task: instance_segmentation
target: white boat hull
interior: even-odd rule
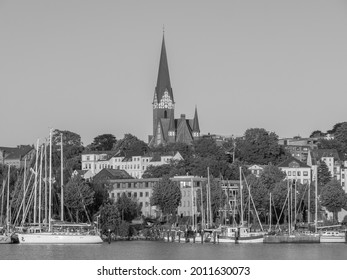
[[[12,243],[11,236],[5,235],[0,235],[0,244],[8,244]]]
[[[96,235],[65,234],[55,233],[56,234],[48,233],[19,234],[18,235],[19,243],[22,244],[97,244],[103,242],[100,236]]]
[[[320,236],[320,243],[344,243],[346,242],[345,237],[346,236]]]

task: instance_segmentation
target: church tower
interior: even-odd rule
[[[200,138],[200,129],[198,117],[197,108],[195,108],[194,119],[188,119],[185,114],[181,114],[181,117],[177,119],[174,118],[175,104],[170,80],[169,71],[166,50],[164,34],[163,34],[160,58],[157,82],[154,93],[153,104],[153,135],[149,135],[149,145],[152,146],[165,145],[169,143],[177,143],[177,142],[189,144]]]
[[[164,144],[168,141],[166,133],[163,132],[168,128],[164,126],[168,126],[174,117],[174,106],[175,104],[173,96],[173,92],[171,87],[168,64],[166,52],[164,33],[163,35],[161,51],[158,74],[157,83],[154,94],[153,103],[153,138],[152,140],[154,145]]]

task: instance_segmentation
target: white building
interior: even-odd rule
[[[250,170],[251,173],[257,177],[259,177],[264,168],[264,165],[259,165],[255,164],[250,166],[249,165],[248,170]]]
[[[282,171],[286,173],[286,177],[287,179],[295,181],[302,184],[310,184],[311,182],[311,167],[304,163],[293,157],[291,157],[278,165],[278,166]]]
[[[157,166],[165,164],[168,164],[172,161],[178,161],[183,159],[179,152],[177,152],[174,154],[160,155],[162,156],[154,155],[143,156],[137,155],[128,155],[123,152],[109,151],[85,151],[82,155],[82,170],[90,170],[93,175],[95,175],[105,168],[125,170],[128,174],[135,178],[142,178],[143,174],[149,166]]]

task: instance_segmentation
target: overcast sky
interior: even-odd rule
[[[258,127],[273,131],[281,137],[308,136],[315,129],[328,130],[337,122],[346,121],[347,95],[347,1],[294,0],[286,1],[273,0],[263,1],[230,0],[222,1],[140,1],[32,0],[28,1],[0,0],[0,146],[14,146],[20,144],[34,144],[38,138],[48,137],[50,127],[72,131],[80,134],[85,145],[90,144],[95,136],[105,133],[112,133],[119,139],[129,132],[145,141],[152,130],[152,103],[158,68],[163,28],[165,24],[165,36],[171,82],[176,103],[175,112],[176,119],[182,112],[189,118],[193,117],[195,105],[198,109],[201,132],[225,135],[241,135],[249,128]]]

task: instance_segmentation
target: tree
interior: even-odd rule
[[[260,175],[259,179],[261,183],[265,186],[270,193],[272,191],[276,183],[283,181],[285,179],[286,175],[283,171],[276,166],[270,164],[270,165],[265,166],[263,170]]]
[[[149,151],[149,148],[147,144],[141,140],[140,141],[137,137],[130,134],[125,134],[123,139],[118,140],[116,144],[114,145],[113,150],[118,151],[122,151],[127,154],[132,155],[132,154],[137,155],[143,155]]]
[[[263,164],[263,165],[271,163],[276,164],[284,160],[288,156],[284,148],[278,144],[278,136],[273,132],[269,132],[262,128],[253,128],[246,130],[243,138],[236,138],[236,157],[240,160],[248,163],[255,164]]]
[[[312,132],[309,137],[312,138],[321,137],[325,136],[325,132],[324,134],[323,132],[319,130],[316,130]]]
[[[111,151],[115,144],[116,146],[117,141],[115,136],[111,134],[103,134],[94,138],[93,142],[87,147],[89,150],[94,151]]]
[[[333,127],[332,129],[327,131],[328,134],[335,134],[340,127],[344,124],[346,124],[346,122],[339,122],[341,123],[336,123]]]
[[[343,149],[343,144],[339,141],[335,139],[320,139],[317,145],[319,149],[335,149],[339,152],[343,152],[344,148]]]
[[[318,184],[319,186],[323,186],[327,184],[331,179],[331,174],[328,167],[324,161],[321,161],[318,166],[317,172],[318,174]]]
[[[341,153],[342,152],[345,154],[347,154],[347,122],[343,122],[345,123],[341,123],[341,125],[337,128],[335,133],[334,135],[336,140],[341,143],[342,149]]]
[[[64,204],[67,208],[76,211],[76,220],[78,223],[79,217],[79,212],[84,211],[89,222],[90,222],[90,218],[87,211],[86,207],[93,203],[94,199],[94,192],[84,180],[79,176],[73,176],[68,183],[64,188]],[[72,214],[70,217],[72,218]]]
[[[94,180],[88,183],[90,187],[94,193],[94,198],[93,203],[89,205],[87,209],[92,216],[96,214],[100,209],[101,206],[105,204],[110,202],[109,196],[109,192],[111,188],[107,182],[108,181],[96,181]]]
[[[264,221],[267,215],[270,201],[269,196],[269,191],[268,186],[264,184],[260,178],[258,178],[251,173],[246,179],[246,184],[243,184],[243,206],[249,205],[249,209],[253,211],[257,211],[259,215],[260,219]],[[249,197],[249,192],[250,192],[252,200]],[[252,218],[256,221],[256,216]],[[246,214],[249,215],[250,213]],[[254,206],[253,204],[254,201]]]
[[[116,205],[111,203],[109,204],[104,204],[100,209],[100,219],[99,221],[102,232],[107,233],[109,229],[110,231],[115,232],[118,227],[120,223],[120,214]]]
[[[154,186],[150,200],[152,205],[158,206],[164,215],[171,215],[169,214],[175,215],[177,211],[178,206],[181,200],[181,191],[179,185],[176,183],[171,181],[167,175],[160,180],[158,184]]]
[[[226,160],[226,155],[223,149],[217,146],[216,142],[214,139],[210,138],[201,138],[199,139],[194,141],[193,143],[193,147],[194,155],[198,157],[200,157],[215,158],[219,160],[222,159]]]
[[[139,203],[133,199],[129,197],[128,197],[126,193],[122,193],[122,194],[117,200],[115,204],[116,204],[118,210],[121,215],[122,222],[123,221],[131,222],[134,218],[135,218],[141,215],[141,207]]]
[[[337,217],[338,212],[343,208],[347,208],[347,196],[340,184],[337,180],[333,179],[323,187],[321,193],[320,197],[321,205],[325,207],[328,211],[333,213],[333,218],[336,222],[338,220]]]
[[[152,165],[148,166],[142,177],[143,178],[160,178],[166,175],[169,175],[169,177],[173,177],[171,176],[174,175],[175,166],[172,164],[162,164],[164,165],[154,166]]]

